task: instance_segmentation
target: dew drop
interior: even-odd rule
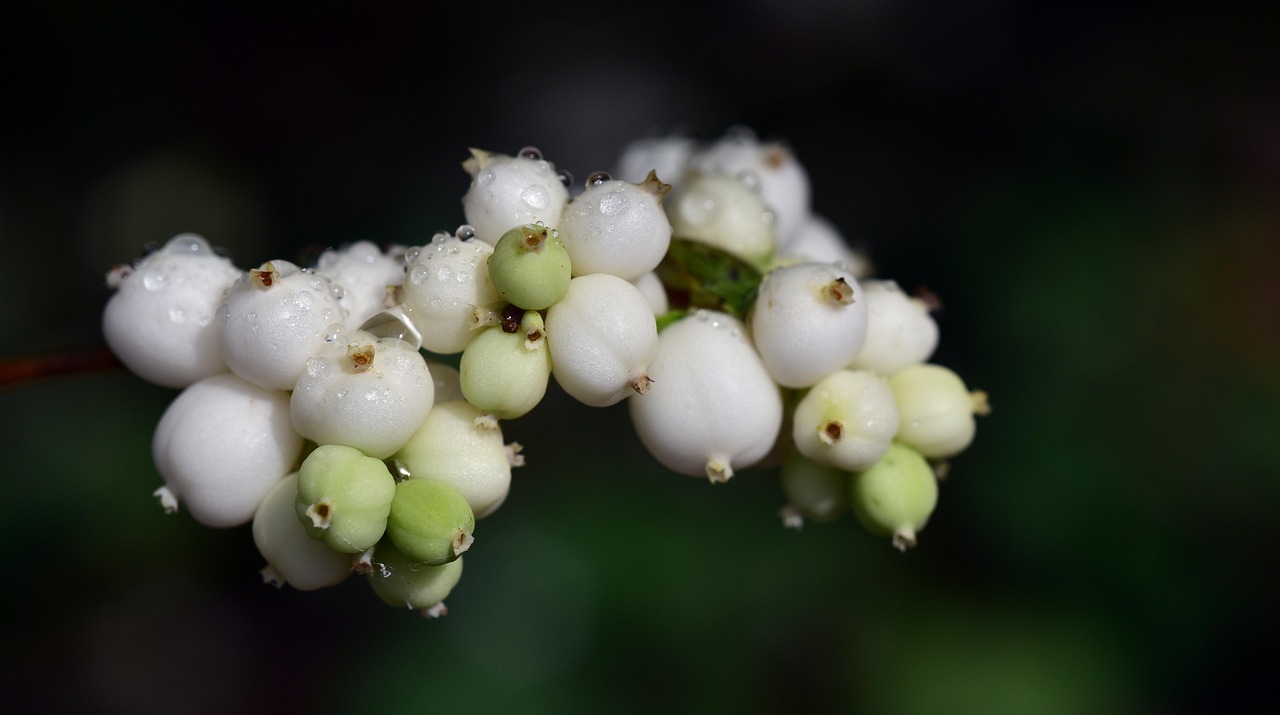
[[[518,153],[518,157],[525,159],[536,161],[541,161],[543,158],[543,154],[537,147],[531,146],[524,146]]]
[[[535,209],[542,209],[546,208],[550,201],[549,196],[545,188],[540,185],[530,185],[521,193],[521,200],[529,206]]]
[[[476,180],[479,185],[484,186],[488,186],[494,183],[496,179],[496,175],[492,169],[486,169],[480,173]]]
[[[421,247],[411,247],[404,253],[404,260],[406,264],[411,264],[415,262],[421,253]]]
[[[340,284],[334,283],[330,286],[330,291],[334,298],[338,299],[342,299],[345,294],[345,289]]]
[[[612,179],[611,175],[605,171],[596,171],[589,175],[586,181],[586,185],[589,187],[598,186],[607,182]]]
[[[573,175],[567,170],[560,169],[557,173],[557,177],[566,188],[571,187],[573,183]]]
[[[759,174],[754,171],[748,170],[742,170],[737,173],[735,177],[740,183],[756,194],[761,194],[763,190],[763,182]]]
[[[476,234],[476,229],[472,226],[468,224],[462,224],[455,230],[455,236],[462,241],[469,241],[475,238]]]
[[[416,265],[411,271],[409,277],[411,282],[415,285],[420,285],[426,282],[429,277],[429,271],[424,265]]]
[[[306,371],[309,376],[314,379],[321,379],[327,377],[329,373],[329,362],[322,358],[315,357],[308,359],[306,365]]]
[[[166,287],[168,280],[165,274],[157,272],[147,272],[143,278],[143,284],[146,289],[151,291],[160,290]]]
[[[617,216],[623,213],[628,209],[629,203],[627,196],[623,191],[614,191],[606,194],[600,198],[599,205],[601,213],[606,216]]]

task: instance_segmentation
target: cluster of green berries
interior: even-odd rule
[[[552,381],[586,406],[605,407],[626,401],[636,434],[652,456],[672,471],[723,483],[744,468],[778,466],[788,526],[853,512],[869,529],[910,547],[936,504],[938,470],[969,444],[986,401],[945,367],[928,363],[939,335],[927,303],[871,276],[869,262],[809,207],[808,176],[786,147],[736,130],[709,144],[672,136],[634,142],[624,150],[614,174],[595,172],[579,187],[531,146],[511,155],[474,150],[462,166],[472,181],[462,198],[465,224],[415,246],[378,247],[367,240],[328,249],[309,267],[279,259],[241,270],[198,235],[182,234],[111,273],[102,330],[111,349],[139,378],[179,390],[156,426],[151,452],[163,484],[155,493],[166,512],[184,509],[203,525],[225,529],[251,523],[267,582],[307,590],[333,586],[357,574],[383,601],[437,617],[461,576],[462,556],[473,546],[476,523],[500,508],[523,461],[520,444],[504,440],[502,424],[537,408]]]

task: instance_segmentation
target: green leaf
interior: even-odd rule
[[[763,276],[758,269],[740,258],[707,244],[687,239],[673,238],[669,250],[655,271],[666,288],[672,309],[689,311],[700,308],[721,311],[742,319],[753,303]]]

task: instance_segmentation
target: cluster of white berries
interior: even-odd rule
[[[251,524],[267,582],[307,590],[333,586],[358,573],[383,601],[438,617],[460,574],[477,522],[506,500],[514,468],[524,463],[520,444],[504,442],[501,422],[526,415],[541,403],[551,380],[584,406],[605,407],[626,401],[636,434],[654,458],[674,472],[725,482],[743,468],[777,466],[786,500],[784,523],[832,519],[851,509],[868,528],[907,548],[937,502],[937,468],[969,445],[986,402],[947,368],[928,363],[939,334],[926,302],[870,275],[869,265],[811,206],[807,174],[785,146],[737,129],[708,144],[675,135],[634,142],[623,151],[614,176],[596,171],[579,187],[531,146],[511,155],[474,150],[462,166],[472,180],[462,200],[465,223],[420,245],[386,247],[361,241],[326,250],[311,267],[279,259],[241,270],[196,234],[181,234],[131,264],[112,269],[102,327],[110,349],[139,377],[180,391],[159,420],[151,449],[163,483],[155,495],[169,513],[183,508],[204,525],[221,528]]]

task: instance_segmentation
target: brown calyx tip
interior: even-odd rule
[[[452,546],[454,555],[459,556],[470,548],[474,540],[473,532],[460,527],[455,532]]]
[[[660,200],[666,196],[672,189],[671,185],[662,181],[657,177],[656,170],[651,169],[644,180],[641,184],[641,188],[653,194]]]
[[[940,296],[925,286],[921,286],[915,290],[914,295],[925,307],[928,312],[935,313],[941,310],[943,306]]]
[[[843,426],[841,422],[834,420],[830,420],[820,425],[818,429],[818,435],[820,440],[827,446],[832,446],[842,438],[843,434]]]
[[[549,232],[546,226],[534,225],[524,226],[521,231],[522,239],[522,246],[526,251],[535,252],[541,252],[546,244]]]
[[[264,290],[271,288],[280,281],[281,275],[272,262],[266,262],[259,268],[249,270],[250,277],[255,287]]]
[[[769,142],[763,154],[763,163],[771,169],[776,169],[781,167],[787,163],[791,157],[791,153],[785,145],[775,142]]]
[[[637,394],[642,395],[646,394],[654,381],[648,376],[648,375],[644,375],[631,381],[630,386]]]
[[[368,371],[373,365],[375,356],[375,347],[371,344],[365,345],[348,345],[347,350],[347,355],[350,369],[355,372],[360,373]]]
[[[318,501],[310,506],[305,513],[311,520],[314,527],[321,529],[326,529],[330,526],[332,515],[332,505],[326,501]]]
[[[833,303],[841,305],[845,305],[854,303],[854,290],[852,285],[842,277],[838,277],[827,285],[825,293],[828,299]]]

